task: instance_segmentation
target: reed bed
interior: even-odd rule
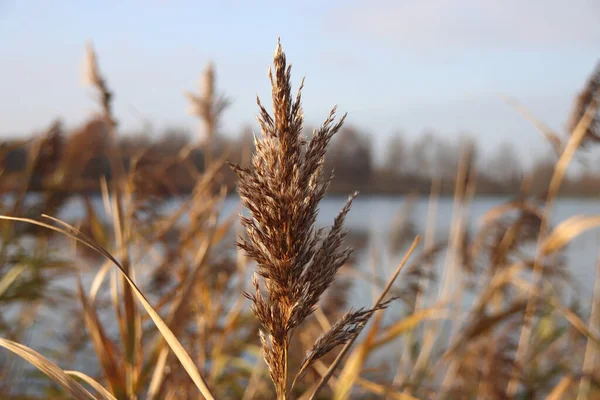
[[[12,312],[0,313],[0,394],[2,398],[153,399],[338,399],[361,398],[402,399],[591,399],[600,397],[600,271],[597,265],[593,304],[568,303],[563,289],[571,282],[566,246],[581,233],[600,226],[600,216],[575,215],[557,224],[551,217],[565,173],[581,146],[599,138],[598,71],[594,73],[577,100],[566,135],[550,132],[536,120],[558,155],[547,193],[531,193],[529,178],[512,200],[488,210],[477,229],[470,229],[470,209],[478,180],[471,146],[466,142],[456,175],[451,230],[443,241],[435,231],[440,181],[433,181],[426,229],[421,233],[411,221],[410,198],[387,244],[401,255],[401,262],[385,277],[376,257],[370,271],[360,266],[351,249],[344,223],[356,193],[351,195],[329,228],[316,225],[319,206],[334,175],[323,167],[330,141],[340,129],[346,116],[336,121],[334,109],[309,139],[303,135],[302,82],[293,96],[291,69],[279,41],[270,71],[272,113],[257,99],[260,131],[248,160],[230,166],[238,177],[239,209],[227,216],[221,212],[227,192],[219,180],[228,169],[228,152],[215,152],[211,144],[230,100],[216,93],[216,68],[210,63],[203,75],[200,95],[187,94],[204,135],[172,159],[153,158],[144,150],[124,163],[116,139],[118,124],[112,108],[113,95],[90,45],[87,55],[87,80],[99,98],[99,114],[90,124],[110,162],[111,177],[102,181],[102,206],[88,196],[55,189],[78,182],[87,135],[72,135],[66,154],[58,157],[55,143],[62,127],[54,123],[42,137],[27,145],[29,163],[22,176],[23,190],[1,199],[2,239],[0,246],[0,306]],[[61,332],[34,341],[27,333],[43,308],[61,322]],[[374,286],[373,303],[354,310],[348,304],[349,287],[358,279]],[[177,196],[169,170],[195,180],[193,193],[170,208],[170,198]],[[75,198],[83,204],[84,217],[67,223],[55,217]],[[27,196],[39,168],[53,171],[33,204]],[[205,164],[200,168],[191,159],[201,150]],[[67,278],[73,285],[56,284]],[[0,178],[0,191],[8,193]]]

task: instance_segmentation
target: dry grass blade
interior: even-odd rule
[[[546,302],[549,304],[562,314],[565,319],[577,330],[589,340],[593,341],[596,345],[600,345],[600,338],[598,336],[588,329],[587,325],[583,322],[579,316],[567,307],[562,304],[559,299],[552,295],[542,295],[539,290],[534,287],[531,283],[523,279],[515,278],[510,282],[518,287],[520,287],[523,291],[531,293],[532,297],[537,297],[541,300]]]
[[[507,96],[500,96],[503,100],[517,110],[522,116],[533,124],[538,130],[552,145],[554,150],[557,154],[561,154],[562,143],[558,135],[549,127],[537,118],[533,116],[529,110],[515,99]]]
[[[166,348],[162,348],[156,360],[153,374],[148,389],[148,393],[147,400],[153,400],[157,396],[161,388],[163,381],[166,364],[168,357],[168,352]]]
[[[16,264],[7,271],[0,279],[0,299],[5,291],[17,280],[21,273],[25,270],[26,266],[22,264]]]
[[[514,315],[524,311],[527,303],[526,299],[521,299],[523,300],[517,301],[505,310],[499,311],[490,315],[480,314],[472,321],[463,327],[460,336],[456,338],[446,352],[444,356],[445,359],[450,359],[461,347],[473,342],[488,332],[500,323],[506,320]]]
[[[600,351],[600,347],[598,344],[588,340],[584,356],[582,369],[584,376],[580,381],[577,400],[583,400],[589,397],[589,395],[591,388],[591,381],[590,377],[595,369],[598,362],[598,352]],[[588,327],[589,331],[597,333],[600,328],[600,252],[596,264],[596,273],[589,322]]]
[[[242,400],[250,400],[255,398],[256,393],[258,390],[258,384],[262,375],[266,372],[266,370],[263,359],[257,358],[257,361],[254,367],[247,386],[245,390],[243,395]]]
[[[518,199],[501,204],[492,208],[485,213],[480,219],[483,226],[491,224],[499,219],[504,215],[513,211],[517,211],[521,210],[530,212],[541,217],[541,213],[534,204],[531,204],[525,201]]]
[[[318,384],[312,393],[309,399],[313,399],[327,382],[339,364],[354,342],[357,336],[356,336],[347,343],[330,366],[325,375],[323,375]],[[375,304],[375,306],[379,305],[383,300],[391,288],[396,279],[412,254],[420,241],[420,237],[417,236],[402,260],[389,280],[386,286],[382,292],[378,300]]]
[[[600,216],[586,216],[580,215],[569,218],[558,225],[547,237],[542,246],[542,252],[545,254],[550,254],[559,250],[576,237],[587,230],[594,228],[600,225]]]
[[[168,318],[168,323],[174,330],[179,329],[181,325],[173,326],[173,323],[179,320],[184,320],[180,315],[186,304],[185,300],[191,295],[201,268],[204,264],[209,252],[211,240],[215,235],[213,222],[213,228],[196,254],[193,263],[192,269],[186,278],[183,288],[179,291],[173,303],[173,307]],[[159,393],[162,384],[168,353],[167,349],[163,347],[161,342],[157,348],[160,349],[152,377],[148,393],[148,398],[152,399]]]
[[[557,194],[567,169],[577,150],[583,141],[590,126],[593,122],[597,111],[597,105],[595,101],[592,101],[588,106],[583,115],[572,131],[572,135],[566,145],[556,165],[549,187],[548,195],[549,203]]]
[[[556,308],[572,326],[580,332],[584,336],[589,340],[593,342],[598,346],[600,346],[600,337],[596,334],[590,330],[583,320],[574,312],[567,307],[561,304],[559,300],[552,296],[549,300],[550,304]]]
[[[384,396],[388,396],[384,398],[388,398],[396,400],[420,400],[408,394],[396,391],[396,389],[387,387],[383,385],[358,377],[356,380],[357,385],[368,391],[377,395]]]
[[[117,350],[113,344],[106,335],[103,327],[98,317],[94,308],[90,306],[85,294],[80,277],[78,280],[78,290],[84,313],[84,319],[98,358],[100,362],[103,372],[113,392],[119,397],[126,397],[125,384],[123,380],[124,374],[121,366],[117,361]]]
[[[66,370],[64,371],[67,375],[75,377],[80,379],[86,383],[90,386],[97,392],[103,396],[107,399],[114,400],[118,399],[115,397],[100,384],[89,376],[81,372],[77,371]]]
[[[564,376],[559,382],[552,391],[546,398],[546,400],[560,400],[566,398],[567,391],[571,386],[574,382],[574,378],[571,376]]]
[[[431,307],[417,311],[414,313],[399,321],[394,323],[383,331],[381,335],[374,342],[371,347],[376,348],[384,345],[416,327],[417,325],[426,320],[445,318],[448,318],[447,310],[442,309],[435,307]]]
[[[10,351],[27,361],[49,377],[58,385],[64,389],[73,396],[76,400],[97,399],[81,385],[67,374],[63,370],[34,350],[28,347],[6,339],[0,338],[0,345]],[[103,399],[111,399],[107,397],[100,397]]]
[[[96,274],[92,283],[90,287],[89,294],[89,298],[91,303],[93,304],[100,288],[106,276],[110,269],[111,263],[108,259]]]
[[[44,227],[68,236],[91,248],[107,258],[117,267],[138,298],[144,308],[148,313],[159,330],[165,340],[169,345],[189,376],[206,399],[211,400],[214,398],[204,379],[201,375],[196,366],[187,352],[173,333],[159,315],[153,308],[134,282],[130,278],[121,264],[109,253],[86,236],[68,224],[55,218],[46,216],[48,218],[66,227],[68,229],[62,229],[55,226],[31,219],[3,216],[0,215],[0,219],[24,222]]]

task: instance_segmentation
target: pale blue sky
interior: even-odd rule
[[[80,123],[96,108],[89,91],[82,87],[81,70],[85,40],[91,39],[98,53],[100,65],[116,95],[116,113],[126,131],[141,127],[140,114],[154,123],[157,129],[171,125],[195,127],[182,92],[196,88],[200,73],[209,59],[216,63],[219,89],[234,101],[225,116],[224,130],[236,132],[246,123],[254,123],[256,93],[268,101],[269,89],[266,71],[279,35],[292,64],[295,82],[307,75],[304,99],[306,119],[311,126],[320,122],[335,103],[341,111],[349,111],[349,123],[368,129],[377,138],[384,138],[397,129],[412,138],[429,127],[448,137],[464,132],[477,136],[486,149],[507,140],[524,149],[542,153],[546,148],[535,129],[497,96],[502,93],[516,97],[535,114],[555,129],[562,129],[572,99],[600,57],[600,3],[596,0],[473,0],[323,1],[281,2],[259,1],[65,1],[0,0],[0,135],[27,133],[44,127],[58,114],[72,127]]]

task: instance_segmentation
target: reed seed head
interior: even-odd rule
[[[600,63],[598,63],[595,69],[589,78],[584,88],[579,94],[575,100],[571,114],[567,125],[567,129],[569,133],[573,132],[590,107],[594,116],[587,129],[584,139],[585,142],[600,142]]]
[[[316,129],[309,141],[302,134],[304,118],[301,102],[302,82],[296,95],[292,96],[291,71],[279,41],[273,59],[273,67],[268,73],[272,88],[273,114],[269,113],[258,98],[259,113],[258,118],[262,135],[254,140],[256,149],[250,167],[232,166],[238,176],[238,189],[240,196],[251,216],[240,216],[248,239],[240,239],[238,244],[258,265],[253,280],[254,292],[245,294],[252,302],[252,310],[262,325],[261,338],[264,355],[279,397],[284,398],[287,391],[287,350],[293,331],[313,312],[323,293],[331,286],[338,271],[351,255],[352,249],[343,245],[346,234],[343,224],[356,193],[351,196],[328,230],[315,228],[319,201],[324,197],[333,175],[325,175],[323,168],[325,155],[329,142],[342,126],[345,116],[336,122],[334,107],[320,128]],[[348,313],[318,343],[309,357],[312,362],[338,345],[351,340],[375,309]],[[265,282],[263,292],[260,278]]]

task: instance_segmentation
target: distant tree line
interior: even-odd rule
[[[518,193],[525,178],[530,177],[530,190],[543,191],[552,175],[556,159],[549,156],[535,161],[533,167],[525,168],[515,148],[509,143],[500,146],[484,158],[472,139],[460,137],[452,141],[427,131],[411,143],[400,134],[392,135],[386,142],[382,161],[375,158],[373,138],[353,126],[345,126],[334,139],[324,169],[335,171],[330,193],[344,195],[357,189],[364,194],[385,194],[428,193],[434,180],[439,182],[442,194],[452,194],[462,158],[470,158],[467,167],[476,178],[475,192],[479,194],[508,195]],[[17,190],[25,183],[20,176],[30,169],[29,189],[33,190],[98,191],[101,177],[110,180],[110,168],[107,156],[111,146],[107,128],[101,119],[93,119],[74,132],[66,132],[61,123],[56,122],[43,134],[26,141],[8,140],[0,144],[1,165],[4,170],[4,190]],[[199,170],[205,170],[207,154],[213,162],[222,161],[243,164],[247,163],[254,148],[252,131],[248,128],[238,135],[214,135],[209,142],[199,143],[193,133],[184,129],[170,128],[157,135],[145,133],[119,135],[115,140],[126,169],[134,168],[139,172],[135,183],[142,189],[169,195],[182,194],[191,191],[197,178],[190,173],[185,163],[191,163]],[[596,195],[600,190],[600,173],[587,170],[577,176],[568,176],[563,186],[562,194],[578,196]],[[230,190],[234,189],[235,177],[225,163],[219,172],[222,183]]]

